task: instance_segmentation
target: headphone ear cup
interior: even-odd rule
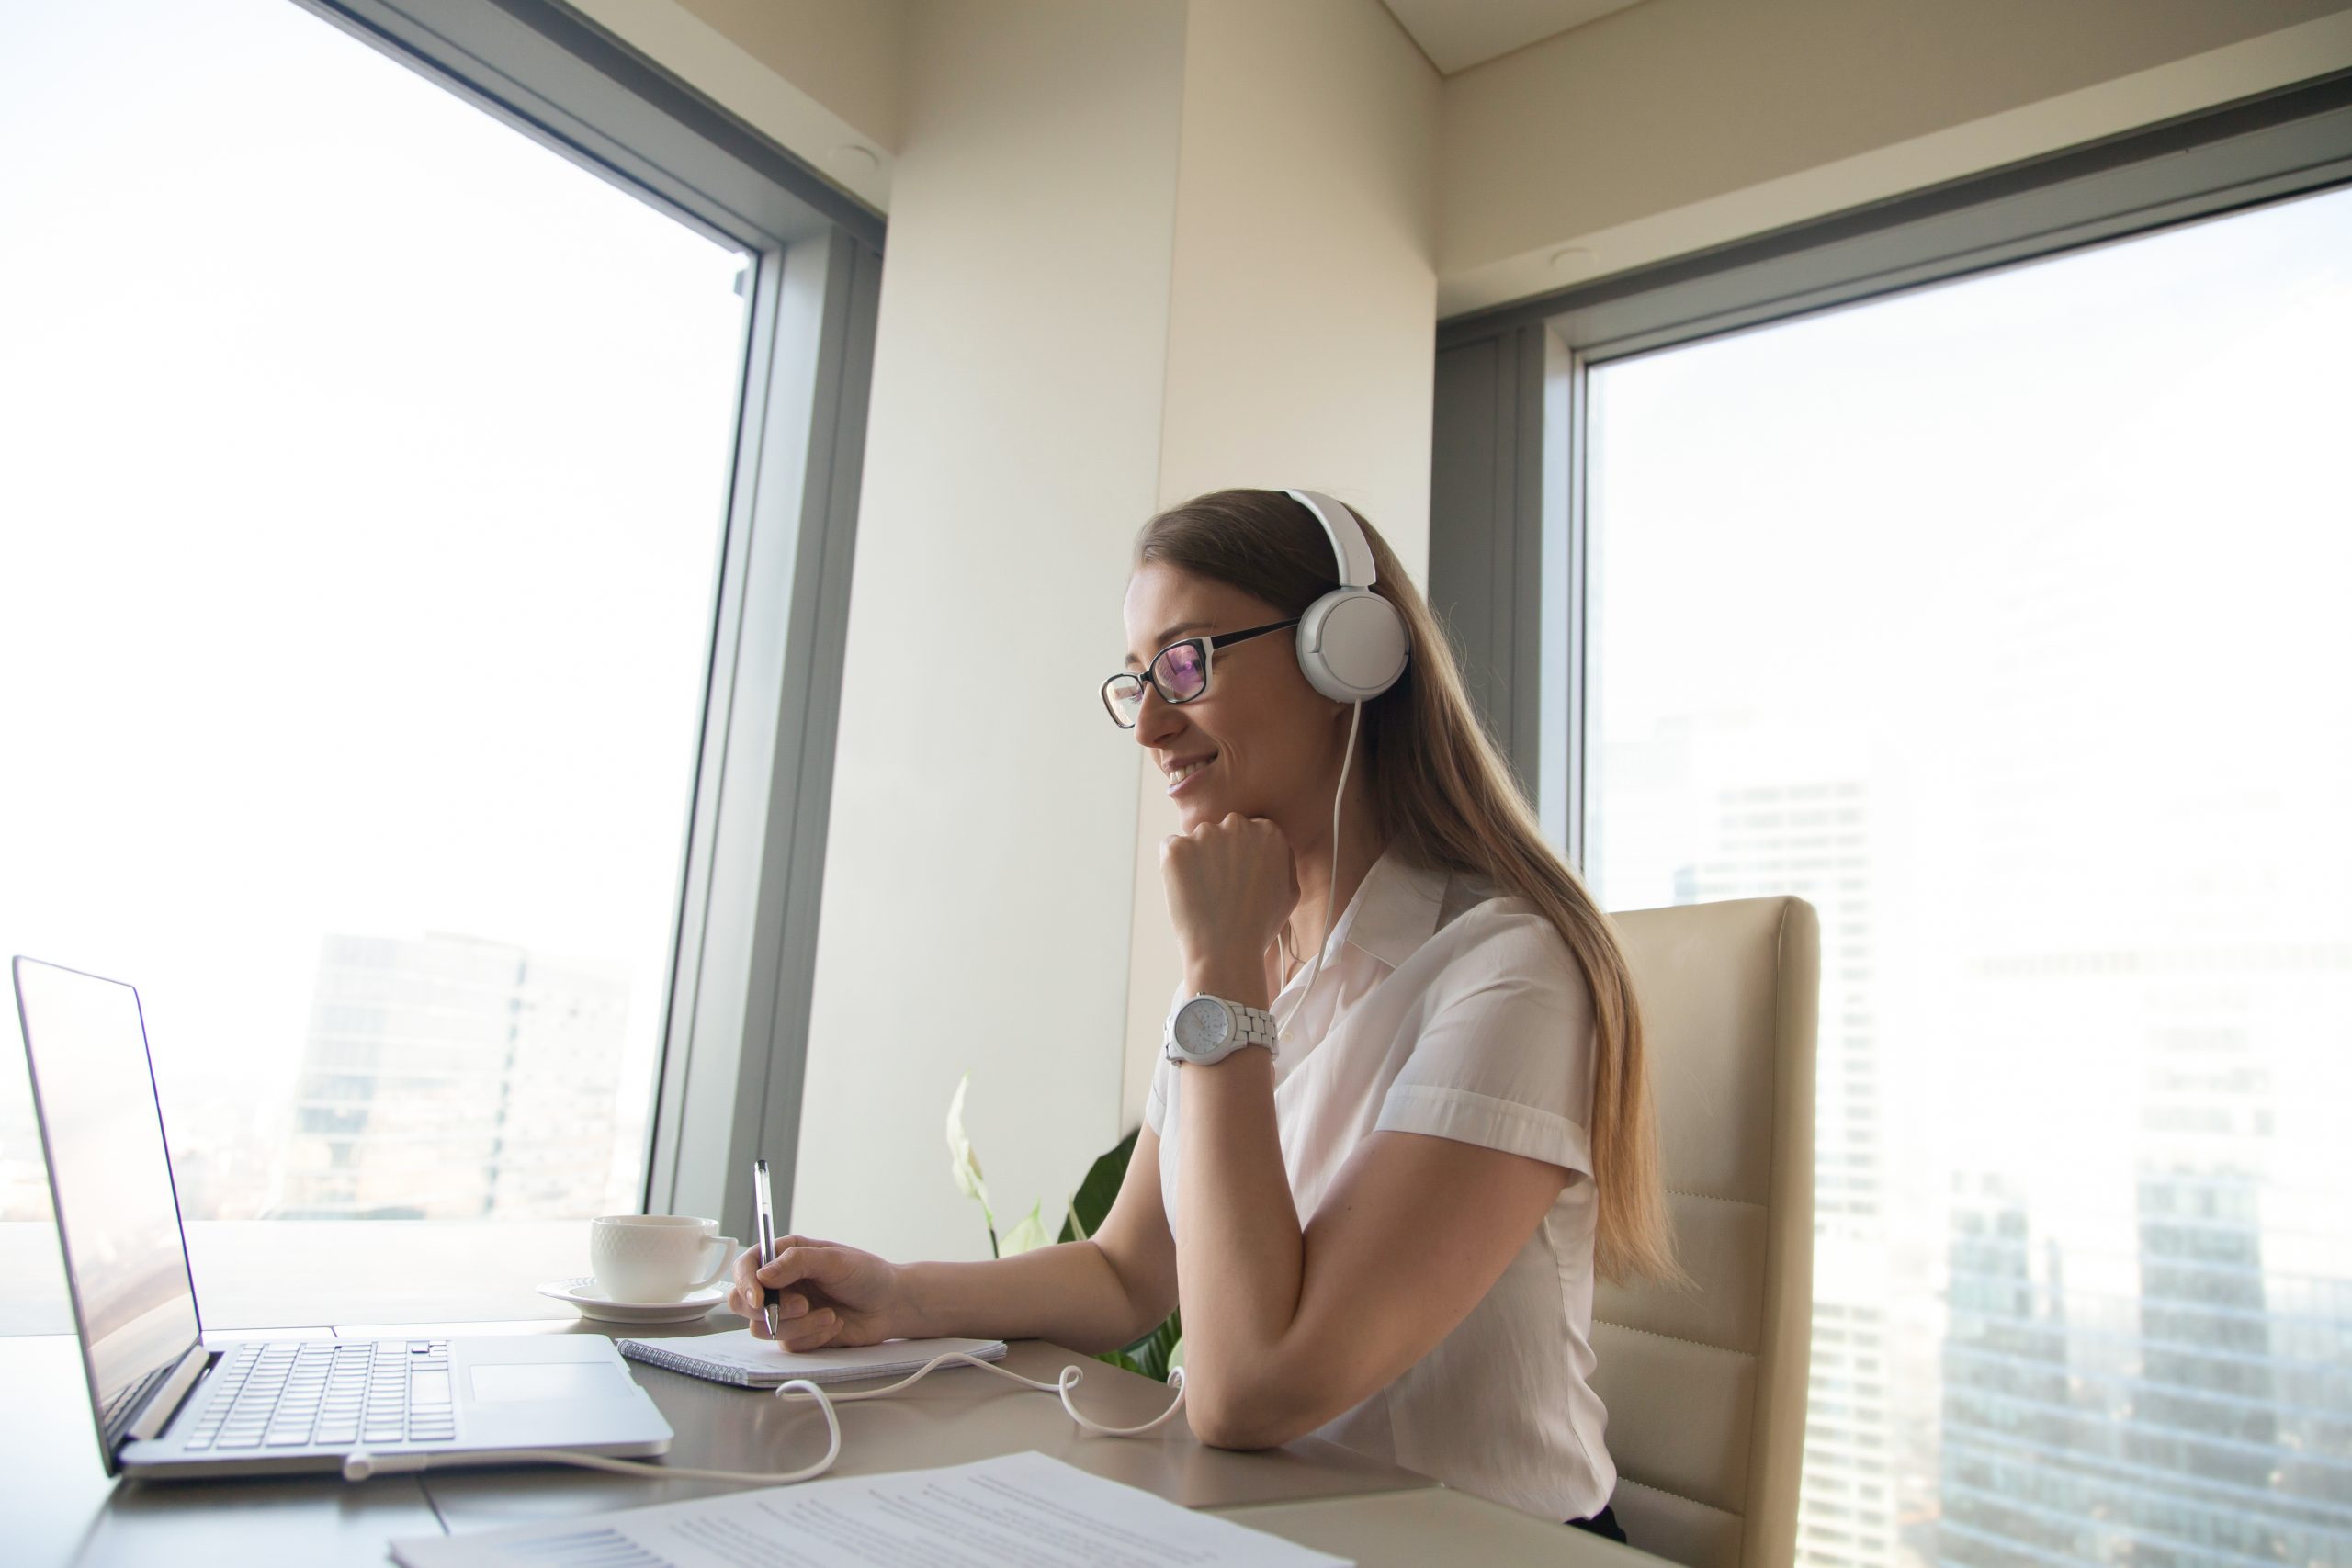
[[[1296,632],[1297,655],[1303,673],[1317,692],[1335,702],[1358,703],[1371,700],[1388,690],[1403,674],[1409,654],[1409,641],[1402,620],[1394,604],[1367,588],[1342,587],[1318,599],[1306,610]]]

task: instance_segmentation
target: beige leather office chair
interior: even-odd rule
[[[1613,914],[1637,987],[1679,1254],[1697,1290],[1599,1286],[1594,1311],[1595,1388],[1608,1407],[1607,1443],[1621,1475],[1612,1506],[1633,1545],[1694,1568],[1785,1568],[1792,1562],[1805,1423],[1812,1290],[1815,1066],[1819,964],[1818,916],[1804,899],[1783,896]]]

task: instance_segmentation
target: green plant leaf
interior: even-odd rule
[[[1041,1205],[1039,1201],[1001,1238],[999,1256],[1009,1257],[1048,1245],[1049,1239],[1040,1218]]]
[[[1134,1362],[1134,1369],[1146,1376],[1165,1382],[1172,1367],[1181,1364],[1182,1328],[1180,1311],[1172,1314],[1151,1332],[1120,1352]]]
[[[1129,1132],[1116,1145],[1095,1160],[1073,1197],[1057,1239],[1064,1243],[1085,1239],[1099,1230],[1111,1209],[1125,1178],[1140,1130]]]

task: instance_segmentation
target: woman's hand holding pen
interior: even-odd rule
[[[784,1348],[797,1353],[833,1346],[852,1347],[874,1344],[909,1334],[894,1321],[903,1315],[905,1292],[899,1268],[877,1256],[847,1247],[795,1235],[778,1237],[776,1258],[763,1269],[758,1265],[757,1248],[747,1249],[737,1258],[728,1308],[748,1318],[754,1337],[769,1338],[763,1304],[763,1290],[775,1289],[778,1337]]]

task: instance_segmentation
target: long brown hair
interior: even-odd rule
[[[1539,822],[1468,698],[1452,648],[1429,607],[1382,536],[1364,523],[1376,570],[1374,591],[1396,606],[1410,637],[1411,655],[1404,677],[1363,710],[1363,766],[1385,842],[1414,864],[1470,874],[1529,901],[1551,921],[1574,954],[1591,995],[1595,1029],[1590,1147],[1597,1197],[1596,1268],[1610,1279],[1679,1280],[1664,1198],[1638,1008],[1630,973],[1612,925],[1572,869],[1544,839]],[[1152,518],[1137,537],[1136,566],[1160,563],[1234,586],[1294,616],[1338,584],[1331,546],[1321,527],[1301,504],[1280,491],[1235,489],[1198,496]]]

